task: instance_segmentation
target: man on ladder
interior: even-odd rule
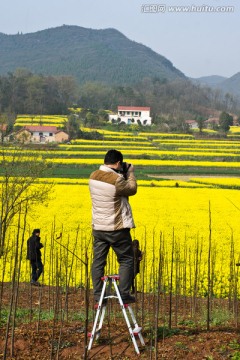
[[[131,288],[134,274],[134,259],[131,234],[130,229],[135,227],[129,202],[128,197],[136,194],[137,190],[137,185],[134,173],[134,169],[132,165],[123,162],[123,157],[122,153],[116,150],[109,150],[106,154],[104,160],[104,165],[101,165],[99,169],[93,172],[90,177],[89,184],[92,202],[92,220],[94,243],[93,248],[94,252],[93,256],[92,273],[94,299],[96,303],[97,312],[95,318],[92,331],[89,335],[90,339],[88,350],[90,350],[95,336],[98,338],[101,331],[106,309],[107,299],[114,298],[118,299],[121,308],[134,346],[138,355],[140,352],[135,337],[137,335],[142,345],[144,345],[144,341],[141,333],[141,329],[138,325],[130,305],[129,304],[135,302],[135,297],[130,295]],[[106,260],[110,247],[115,251],[120,266],[119,269],[119,275],[110,275],[104,276],[104,268],[106,264]],[[116,295],[109,295],[113,284]],[[131,320],[129,320],[126,309],[128,309]],[[106,295],[106,290],[107,282],[109,285],[108,290]],[[119,286],[115,283],[119,280]]]
[[[99,170],[94,171],[90,176],[89,185],[92,203],[92,222],[94,242],[93,249],[94,253],[93,256],[92,273],[94,300],[99,303],[103,285],[102,279],[104,275],[104,268],[106,264],[106,260],[110,247],[112,247],[117,256],[118,261],[120,265],[119,270],[119,290],[123,303],[126,304],[135,302],[135,297],[131,296],[130,293],[133,277],[133,254],[132,241],[130,229],[135,227],[129,202],[128,197],[136,194],[137,190],[137,185],[133,166],[123,162],[123,156],[121,152],[117,150],[109,150],[106,154],[104,160],[104,165],[100,166]]]

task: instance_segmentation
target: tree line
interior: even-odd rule
[[[86,109],[85,114],[85,122],[93,125],[100,124],[106,114],[99,114],[100,109],[115,111],[116,113],[118,105],[135,106],[150,106],[153,123],[163,128],[167,125],[170,131],[174,131],[178,129],[184,130],[185,119],[206,119],[209,115],[209,109],[224,111],[231,113],[239,113],[240,106],[236,98],[229,94],[224,95],[220,91],[194,84],[190,81],[185,79],[177,80],[170,82],[164,79],[156,78],[145,78],[133,85],[119,86],[114,85],[110,86],[102,83],[90,82],[80,85],[77,83],[76,79],[70,76],[45,76],[32,73],[25,69],[18,69],[13,73],[8,73],[8,75],[0,76],[0,122],[6,121],[11,122],[15,115],[20,114],[69,114],[69,107],[75,106]]]

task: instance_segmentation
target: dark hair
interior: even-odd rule
[[[121,164],[123,161],[123,156],[121,152],[117,150],[113,149],[111,150],[109,150],[106,154],[104,160],[104,164],[109,165],[114,164],[119,161],[120,161]]]
[[[34,229],[33,231],[33,235],[34,234],[40,233],[40,229]]]

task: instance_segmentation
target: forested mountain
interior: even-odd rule
[[[174,67],[170,61],[143,45],[132,41],[116,30],[112,29],[100,30],[95,30],[74,26],[63,26],[30,34],[6,35],[0,33],[0,120],[16,114],[68,114],[68,108],[73,106],[85,109],[83,118],[92,125],[97,121],[95,115],[102,109],[116,111],[118,105],[150,106],[154,124],[158,124],[163,126],[167,123],[172,130],[178,129],[183,130],[184,119],[205,118],[214,114],[216,110],[235,112],[239,110],[239,104],[236,99],[228,94],[224,96],[220,91],[216,91],[192,81]],[[86,112],[91,112],[88,117]],[[239,81],[238,75],[235,80]]]
[[[191,79],[195,82],[208,86],[212,87],[216,87],[222,82],[228,78],[222,76],[216,75],[212,75],[210,76],[204,76],[199,78],[193,79]]]
[[[175,68],[169,60],[143,45],[130,40],[120,32],[114,29],[95,30],[76,26],[65,26],[49,29],[27,34],[8,35],[0,33],[0,74],[5,75],[9,72],[13,72],[18,68],[25,68],[36,74],[51,75],[62,75],[73,76],[81,84],[89,81],[93,81],[111,84],[132,84],[141,81],[144,77],[152,78],[156,77],[160,79],[173,80],[180,78],[184,79],[185,77],[183,73]]]
[[[239,97],[240,99],[240,72],[238,72],[238,73],[229,78],[225,80],[220,84],[221,88],[224,92],[228,92],[233,94]]]
[[[215,75],[216,76],[208,76],[195,79],[192,79],[193,82],[202,84],[204,86],[208,86],[214,89],[218,89],[222,91],[224,94],[229,93],[240,98],[240,72],[238,72],[238,73],[229,78],[224,77]]]

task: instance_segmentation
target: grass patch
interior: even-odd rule
[[[29,323],[32,321],[37,321],[39,318],[39,309],[28,309],[18,308],[16,312],[16,325]],[[81,322],[85,321],[86,316],[84,312],[74,311],[68,311],[68,320],[73,321],[81,321]],[[55,315],[53,309],[49,309],[51,310],[41,310],[40,315],[40,320],[43,321],[51,321],[53,320]],[[8,318],[9,314],[9,309],[5,308],[1,310],[0,319],[0,327],[6,326]],[[61,312],[59,311],[57,315],[57,319],[60,320],[61,316]],[[91,310],[90,312],[90,317],[91,315]],[[65,315],[64,313],[65,317],[66,319],[66,313]]]
[[[232,323],[232,322],[234,319],[234,314],[230,311],[228,309],[220,308],[213,308],[210,315],[210,323],[215,326],[220,326]],[[202,314],[201,321],[202,325],[203,324],[207,321],[204,319],[207,319],[207,313],[205,309]]]
[[[176,328],[169,329],[168,327],[162,326],[157,328],[157,337],[158,339],[162,339],[176,335],[177,335],[180,333],[180,329]],[[145,327],[144,335],[148,338],[154,338],[155,335],[154,332],[152,325],[153,324],[149,324],[149,327]]]

